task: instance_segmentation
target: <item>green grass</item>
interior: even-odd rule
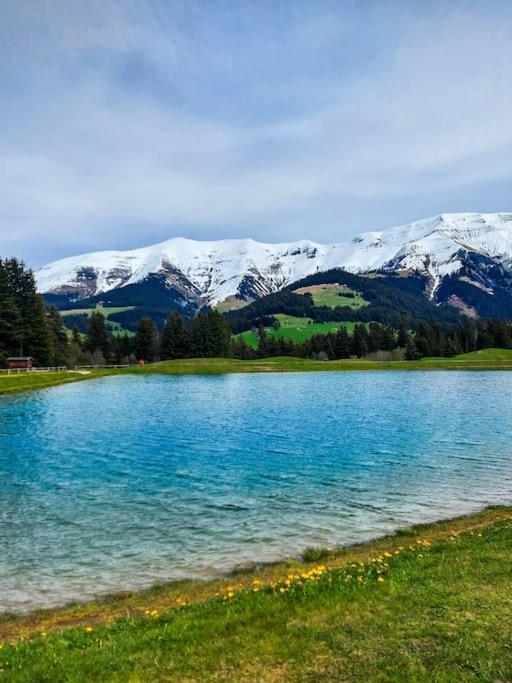
[[[469,362],[482,362],[486,363],[490,362],[505,363],[512,362],[512,349],[488,348],[472,352],[459,354],[455,356],[447,358],[431,357],[424,357],[421,361],[426,363],[443,361],[446,362],[454,362],[458,361]]]
[[[62,318],[71,315],[80,315],[84,314],[89,317],[92,313],[101,313],[106,319],[111,314],[132,310],[136,307],[132,306],[116,307],[105,307],[98,305],[99,306],[88,308],[80,308],[60,311]]]
[[[292,561],[212,583],[184,582],[141,593],[0,622],[0,666],[5,680],[16,682],[91,681],[358,681],[478,682],[512,680],[512,509],[494,508],[469,517],[420,527],[367,544],[330,553],[321,566]]]
[[[131,336],[135,333],[124,329],[119,322],[109,320],[109,315],[134,309],[134,306],[114,307],[104,307],[98,304],[96,307],[86,308],[81,308],[60,311],[60,312],[65,324],[65,317],[72,315],[86,315],[89,317],[94,312],[102,314],[106,319],[108,328],[113,332],[122,334],[126,333]]]
[[[452,358],[429,358],[418,361],[375,361],[360,359],[348,359],[336,361],[320,361],[290,357],[278,357],[244,361],[231,358],[201,358],[166,361],[150,364],[142,368],[135,366],[124,369],[92,370],[89,375],[77,375],[69,372],[26,374],[0,374],[0,395],[14,392],[55,386],[60,384],[118,374],[132,374],[139,375],[156,374],[179,375],[218,375],[231,373],[351,371],[400,370],[414,371],[423,370],[512,370],[512,351],[491,349],[475,354],[467,354]]]
[[[283,314],[276,314],[274,317],[280,322],[280,327],[277,331],[272,328],[266,328],[267,336],[290,340],[296,343],[302,343],[316,334],[325,334],[336,331],[343,326],[351,333],[356,323],[350,322],[336,322],[330,321],[322,323],[315,322],[310,318],[306,318],[291,316]],[[239,335],[245,340],[247,344],[253,348],[257,348],[258,344],[258,334],[252,331],[248,331]]]
[[[110,370],[92,370],[89,374],[85,375],[71,372],[58,372],[38,373],[0,374],[0,395],[4,394],[15,393],[28,390],[48,388],[54,386],[90,379],[101,377],[110,374]]]
[[[359,292],[351,289],[344,285],[336,284],[321,284],[300,288],[293,291],[297,294],[302,295],[308,293],[312,295],[315,306],[325,306],[334,308],[340,306],[346,306],[355,309],[368,305],[368,303]],[[353,296],[343,296],[346,294],[353,294]]]

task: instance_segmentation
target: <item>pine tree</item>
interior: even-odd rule
[[[30,269],[26,269],[23,262],[13,258],[5,261],[6,268],[15,300],[20,313],[21,323],[21,334],[20,347],[17,352],[21,355],[28,355],[32,356],[35,364],[46,365],[51,364],[51,340],[45,308],[42,298],[37,292],[33,273]]]
[[[82,341],[80,333],[77,325],[75,324],[74,324],[71,331],[71,339],[72,343],[77,345],[77,346],[81,348],[82,346]]]
[[[168,319],[162,332],[160,354],[162,359],[165,360],[188,357],[190,354],[190,343],[189,336],[179,312],[174,312]]]
[[[350,338],[346,329],[344,326],[341,326],[336,333],[334,343],[334,348],[335,358],[339,359],[346,358],[350,357],[351,353],[351,349]]]
[[[193,319],[191,330],[191,352],[194,357],[211,357],[211,349],[208,320],[206,315],[201,313]]]
[[[421,354],[419,353],[414,341],[410,338],[405,349],[405,360],[410,361],[418,360],[421,358]]]
[[[400,348],[406,348],[410,341],[410,336],[408,328],[407,322],[403,316],[400,320],[397,341],[397,346]]]
[[[386,351],[391,351],[396,348],[397,342],[394,330],[388,325],[382,325],[381,332],[380,349]]]
[[[354,328],[351,341],[352,349],[352,353],[358,357],[362,357],[368,353],[368,332],[365,325],[361,323],[357,323]]]
[[[51,354],[51,364],[55,366],[62,366],[66,365],[68,358],[69,346],[67,333],[58,309],[54,306],[50,306],[47,311],[47,318],[50,338]]]
[[[207,315],[208,332],[210,340],[210,353],[211,357],[229,357],[231,349],[231,334],[230,329],[223,315],[218,310],[210,310]]]
[[[104,317],[100,312],[93,312],[90,317],[89,324],[86,336],[84,347],[90,354],[94,354],[100,351],[106,363],[110,360],[110,343]]]
[[[117,341],[117,348],[118,358],[115,362],[122,363],[127,363],[132,352],[132,346],[130,338],[128,334],[124,333],[123,335],[117,335],[116,339]]]
[[[243,337],[240,335],[235,337],[232,343],[232,355],[242,360],[246,360],[254,358],[256,354],[252,348],[248,345]]]
[[[138,359],[153,363],[158,357],[158,347],[159,343],[158,332],[152,319],[148,317],[144,317],[139,322],[137,331],[134,342],[135,353]]]
[[[263,325],[260,326],[257,332],[258,338],[257,353],[259,357],[265,357],[269,355],[269,338]]]
[[[23,336],[23,328],[20,313],[11,284],[8,272],[3,262],[0,259],[0,354],[4,363],[6,357],[10,355],[19,354]]]

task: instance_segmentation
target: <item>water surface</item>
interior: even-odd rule
[[[305,546],[345,544],[373,537],[401,526],[476,510],[490,503],[512,503],[512,372],[346,372],[338,373],[246,374],[211,377],[121,376],[0,398],[0,611],[23,611],[183,577],[212,577],[245,561],[274,559],[299,553]]]

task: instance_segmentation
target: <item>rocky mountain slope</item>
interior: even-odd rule
[[[40,292],[71,301],[107,299],[126,305],[132,300],[149,304],[151,297],[158,296],[161,304],[167,299],[175,305],[194,306],[224,304],[233,307],[276,291],[308,275],[337,268],[359,274],[379,272],[421,276],[425,283],[425,295],[435,302],[448,302],[469,315],[478,315],[482,307],[492,307],[504,297],[508,299],[512,292],[512,213],[481,214],[477,213],[442,214],[387,230],[363,233],[349,242],[322,244],[305,240],[291,243],[265,244],[250,240],[195,241],[177,237],[153,246],[127,251],[102,251],[59,260],[38,270],[36,276]]]

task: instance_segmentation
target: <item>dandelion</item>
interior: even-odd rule
[[[93,628],[90,626],[86,626],[84,630],[88,633],[93,631]]]

